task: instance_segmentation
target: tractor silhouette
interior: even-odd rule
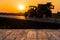
[[[45,17],[51,17],[52,16],[52,12],[51,9],[54,9],[54,5],[51,4],[51,2],[49,2],[45,4],[38,4],[38,6],[28,6],[31,8],[28,10],[29,11],[25,13],[25,17],[28,17],[26,16],[30,17],[43,18],[43,15],[45,15]]]

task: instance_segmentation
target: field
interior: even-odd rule
[[[41,22],[32,20],[28,20],[18,19],[8,18],[0,17],[0,29],[25,29],[23,28],[27,29],[31,29],[35,28],[36,30],[36,28],[41,29],[60,29],[60,24],[59,23],[55,23],[54,21],[54,23],[46,22]]]

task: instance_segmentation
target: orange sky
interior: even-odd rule
[[[52,11],[55,12],[60,11],[60,0],[0,0],[0,12],[11,12],[15,13],[20,12],[19,8],[17,7],[22,4],[28,7],[28,6],[32,5],[36,5],[40,3],[43,3],[52,2],[53,5],[55,5],[55,9]],[[27,9],[27,8],[26,7],[26,9]]]

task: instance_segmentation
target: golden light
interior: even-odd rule
[[[23,5],[19,5],[19,10],[25,10],[25,6]]]

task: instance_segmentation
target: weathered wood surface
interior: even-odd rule
[[[41,30],[29,29],[14,29],[16,30],[10,29],[3,29],[5,30],[0,29],[0,40],[60,40],[60,30],[47,30],[43,29]]]

